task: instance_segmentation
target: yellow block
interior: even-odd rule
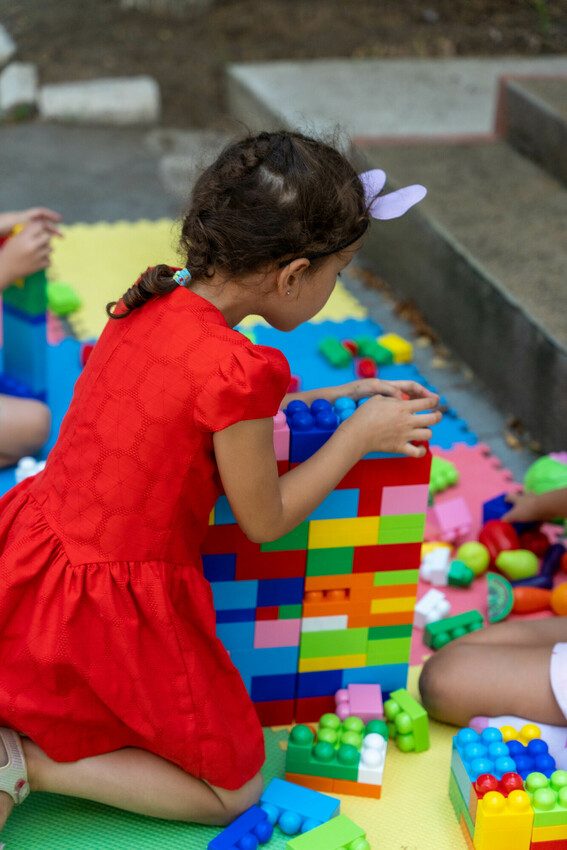
[[[407,612],[413,611],[415,604],[416,598],[415,596],[390,599],[384,598],[372,599],[370,609],[372,614],[385,613]]]
[[[341,547],[352,547],[378,544],[379,517],[355,517],[353,518],[318,520],[311,520],[309,524],[308,547],[310,549]]]
[[[313,672],[340,669],[346,669],[358,667],[365,667],[367,664],[367,657],[364,653],[360,655],[338,656],[319,658],[307,658],[299,660],[299,672]]]
[[[534,826],[532,833],[532,842],[559,841],[567,839],[567,824],[562,825],[538,826]]]
[[[209,517],[208,524],[210,525],[214,525],[215,523],[215,508],[213,507],[210,512]]]
[[[393,353],[395,364],[411,363],[413,359],[413,345],[402,337],[394,333],[391,333],[378,337],[378,342]]]
[[[533,739],[541,738],[541,729],[535,724],[526,724],[519,730],[511,726],[507,726],[499,727],[505,743],[512,740],[519,740],[525,747]]]

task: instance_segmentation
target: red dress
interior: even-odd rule
[[[36,742],[55,761],[72,761],[126,747],[143,748],[177,764],[187,772],[225,789],[236,789],[258,772],[264,759],[262,729],[238,673],[216,635],[211,588],[203,576],[199,551],[220,486],[211,433],[242,420],[274,416],[289,384],[289,366],[280,351],[257,345],[229,327],[219,309],[183,286],[173,293],[154,299],[121,321],[109,321],[76,385],[73,399],[44,472],[12,489],[0,502],[0,725],[11,726]]]

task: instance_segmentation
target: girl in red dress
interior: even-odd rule
[[[255,344],[233,329],[247,315],[258,314],[279,330],[290,330],[315,315],[329,299],[337,276],[359,248],[371,214],[362,183],[344,156],[330,146],[294,133],[262,133],[229,146],[197,181],[180,238],[187,266],[179,273],[164,265],[147,270],[109,311],[110,318],[82,374],[45,471],[15,487],[0,502],[0,727],[0,824],[31,789],[83,797],[154,817],[225,825],[259,798],[264,755],[262,731],[242,682],[216,634],[211,590],[202,573],[199,550],[222,482],[238,522],[253,542],[277,539],[304,520],[364,454],[375,449],[418,455],[424,450],[411,444],[429,438],[429,426],[438,420],[436,398],[415,383],[369,380],[298,395],[302,399],[374,396],[351,416],[313,457],[279,479],[273,450],[272,417],[288,401],[289,367],[281,352]]]

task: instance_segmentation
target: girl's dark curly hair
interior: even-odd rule
[[[370,219],[362,184],[348,159],[333,146],[296,132],[281,131],[261,133],[228,145],[214,162],[199,177],[192,192],[190,206],[182,224],[180,250],[194,281],[206,279],[218,271],[233,278],[268,267],[272,262],[282,266],[293,258],[304,257],[312,260],[316,269],[318,260],[338,251],[357,240],[365,232]],[[121,298],[123,307],[118,314],[112,311],[118,302],[107,304],[107,313],[112,318],[123,318],[150,299],[174,290],[173,271],[168,265],[157,265],[146,270]]]

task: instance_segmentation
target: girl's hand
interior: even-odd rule
[[[355,400],[376,395],[402,399],[406,396],[410,398],[429,398],[435,407],[439,400],[438,396],[416,382],[407,380],[388,381],[375,378],[369,378],[350,382],[332,389],[336,396],[346,396]]]
[[[3,289],[18,279],[29,275],[48,266],[51,252],[51,232],[37,221],[28,225],[19,233],[8,240],[0,250],[0,289]]]
[[[56,226],[63,218],[60,214],[48,208],[38,207],[20,211],[0,213],[0,236],[5,236],[9,234],[16,225],[36,222],[42,224],[48,232],[54,235],[61,235]]]
[[[441,412],[433,409],[437,403],[438,398],[415,383],[414,387],[424,391],[426,395],[408,400],[400,400],[396,398],[386,398],[380,395],[371,398],[342,423],[339,428],[354,435],[355,439],[360,442],[363,450],[362,455],[375,451],[403,454],[412,457],[422,457],[426,451],[425,447],[413,444],[430,441],[432,434],[430,428],[441,420],[442,416]],[[414,382],[395,382],[407,385]]]

